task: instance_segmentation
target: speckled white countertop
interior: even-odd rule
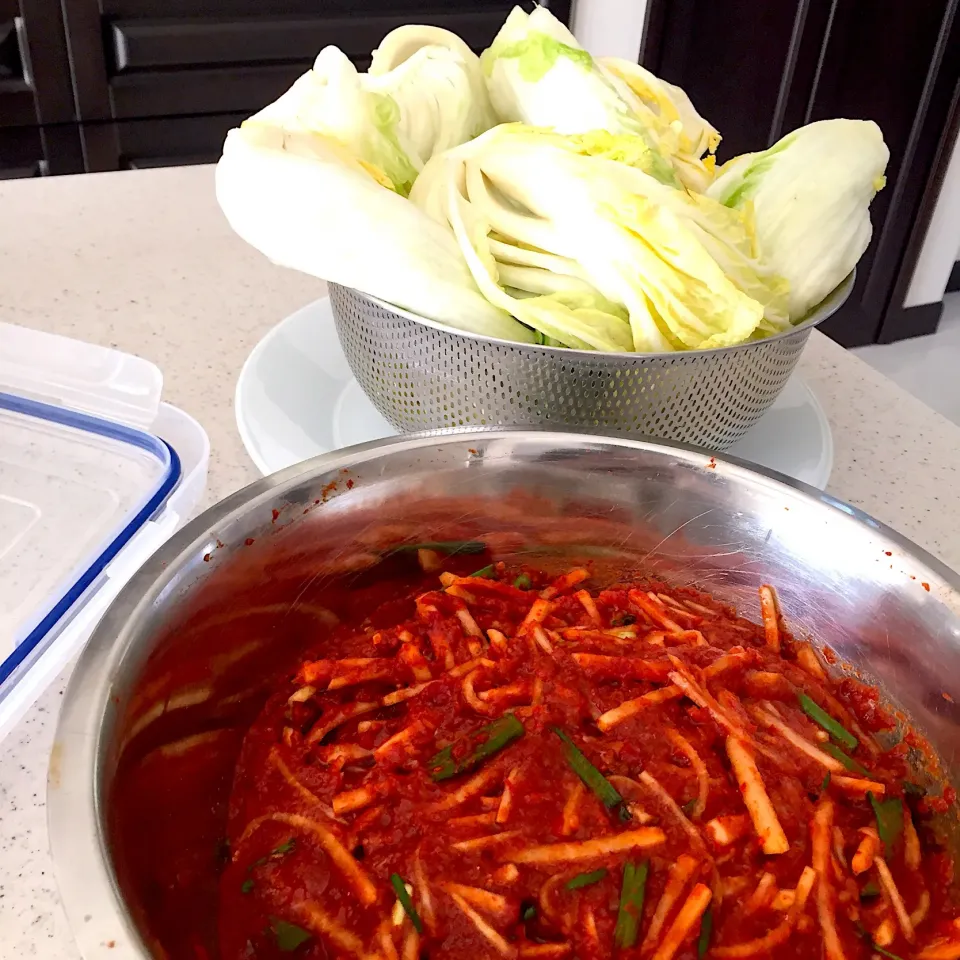
[[[165,374],[164,398],[195,416],[207,430],[212,446],[207,504],[219,499],[257,477],[235,429],[232,400],[237,373],[252,347],[273,324],[323,292],[320,282],[274,267],[232,235],[214,203],[212,168],[197,167],[0,183],[0,319],[119,348],[155,361]],[[813,333],[798,370],[817,395],[832,426],[836,452],[829,492],[863,508],[960,570],[960,514],[953,491],[960,480],[960,430],[818,333]],[[46,768],[65,677],[60,677],[0,748],[0,957],[78,958],[58,902],[47,840],[44,804]]]

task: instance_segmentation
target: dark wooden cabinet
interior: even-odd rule
[[[80,172],[84,169],[64,31],[59,0],[0,0],[0,179]]]
[[[119,170],[215,162],[219,155],[227,131],[239,124],[250,112],[240,112],[181,117],[160,117],[104,123],[84,124],[82,128],[84,150],[90,170]]]
[[[0,179],[4,179],[84,172],[84,164],[79,129],[74,123],[44,127],[37,126],[0,128]]]
[[[77,120],[76,116],[67,51],[59,0],[0,0],[0,128],[65,123]]]
[[[886,186],[872,206],[874,237],[858,268],[857,285],[849,301],[824,329],[845,345],[882,342],[934,331],[939,317],[939,304],[903,309],[904,299],[942,179],[960,115],[960,3],[956,0],[784,0],[773,3],[750,0],[651,0],[641,61],[650,69],[686,89],[697,106],[723,133],[719,159],[766,147],[795,126],[830,117],[869,118],[879,123],[891,152]]]
[[[27,176],[61,172],[99,171],[215,161],[227,130],[281,94],[307,68],[324,45],[338,45],[363,70],[379,40],[394,27],[413,21],[454,30],[478,51],[488,46],[511,8],[511,0],[459,0],[368,0],[361,6],[346,0],[129,0],[0,0],[0,176]],[[565,22],[569,16],[569,0],[551,7]]]
[[[363,70],[380,39],[394,27],[413,21],[454,30],[478,51],[488,46],[511,8],[511,0],[458,0],[368,0],[361,7],[345,0],[119,0],[0,0],[0,176],[24,176],[63,172],[100,171],[216,160],[227,129],[279,96],[309,66],[321,48],[337,44]],[[569,18],[569,0],[552,7],[563,20]]]
[[[18,128],[12,127],[0,130],[0,179],[31,177],[45,175],[48,171],[46,167],[46,154],[40,126]]]

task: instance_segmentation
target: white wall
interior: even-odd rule
[[[905,307],[938,302],[942,299],[953,264],[960,259],[960,135],[955,141],[941,190],[904,302]]]
[[[637,63],[645,23],[647,0],[574,0],[571,27],[572,31],[582,46],[594,56],[615,56]]]

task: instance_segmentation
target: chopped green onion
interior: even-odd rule
[[[697,946],[697,952],[698,960],[703,960],[709,949],[713,926],[713,914],[712,907],[708,907],[703,916],[701,923]]]
[[[469,541],[429,541],[410,544],[402,544],[395,547],[392,552],[411,552],[423,549],[428,549],[449,555],[461,553],[470,554],[482,553],[488,548],[484,542],[467,540]]]
[[[568,890],[575,890],[597,883],[605,877],[608,872],[604,867],[591,872],[579,874],[574,877],[566,883],[565,888]]]
[[[797,696],[801,707],[807,715],[837,740],[851,750],[856,750],[858,746],[858,739],[848,731],[806,694],[801,692]]]
[[[468,737],[472,740],[480,735],[486,737],[470,754],[458,760],[454,758],[453,753],[455,744],[451,744],[439,751],[428,763],[432,779],[438,782],[455,777],[478,766],[487,759],[507,746],[525,733],[525,728],[515,715],[510,713],[487,725]]]
[[[390,882],[404,911],[410,919],[417,933],[423,933],[423,927],[421,919],[413,904],[411,897],[402,878],[397,873],[393,873],[390,878]]]
[[[680,809],[688,816],[692,815],[697,802],[696,799],[691,799],[683,804]]]
[[[582,781],[603,804],[611,814],[616,814],[622,822],[629,822],[631,818],[624,799],[608,780],[589,761],[564,732],[556,727],[552,727],[553,732],[563,741],[567,762]]]
[[[643,910],[646,883],[648,872],[648,860],[637,864],[628,861],[624,866],[619,908],[614,933],[615,945],[620,948],[631,948],[636,944]]]
[[[295,950],[301,945],[312,938],[312,934],[300,927],[275,917],[271,917],[270,922],[279,950],[283,952],[291,952]]]
[[[249,894],[253,891],[254,887],[254,881],[248,878],[242,883],[241,888],[241,892],[244,894]]]
[[[862,888],[859,895],[861,899],[870,899],[880,896],[881,890],[879,886],[876,882],[871,880]]]
[[[439,781],[452,778],[458,775],[458,766],[452,755],[453,749],[453,743],[442,749],[432,757],[428,763],[431,773],[431,778],[435,781]]]
[[[532,584],[529,576],[525,573],[519,575],[514,581],[513,586],[519,589],[528,590]]]
[[[819,749],[833,757],[842,763],[846,769],[864,776],[869,776],[869,772],[859,763],[843,751],[836,744],[829,742],[819,744]]]
[[[898,955],[893,953],[878,945],[874,942],[870,933],[858,922],[856,926],[858,934],[869,946],[870,950],[881,955],[891,960],[904,960]]]
[[[523,909],[521,916],[523,921],[529,921],[536,918],[537,914],[537,907],[531,904]]]
[[[495,570],[494,564],[490,564],[484,567],[483,567],[468,576],[472,578],[491,578]]]
[[[890,960],[903,960],[903,958],[896,954],[878,945],[871,940],[870,945],[871,949]]]
[[[902,802],[897,797],[886,801],[878,801],[872,792],[868,792],[867,796],[876,817],[879,837],[889,857],[894,845],[899,838],[903,830],[904,823]]]
[[[270,850],[268,854],[257,859],[248,868],[248,872],[255,867],[265,865],[270,859],[278,859],[292,852],[295,848],[296,840],[293,836],[282,843]]]
[[[831,779],[830,775],[831,774],[827,773],[824,778],[821,784],[820,791],[822,793],[826,792],[830,785]]]

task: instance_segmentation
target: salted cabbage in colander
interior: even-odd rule
[[[322,51],[313,67],[279,99],[228,134],[217,173],[217,197],[234,230],[277,263],[353,288],[454,328],[515,341],[612,352],[664,352],[725,347],[790,330],[850,273],[870,239],[869,203],[882,184],[888,152],[876,124],[858,120],[829,120],[795,130],[769,149],[715,164],[720,135],[681,89],[624,60],[592,57],[547,9],[536,7],[531,13],[515,8],[481,59],[453,33],[431,26],[406,25],[385,36],[364,74],[333,46]]]

